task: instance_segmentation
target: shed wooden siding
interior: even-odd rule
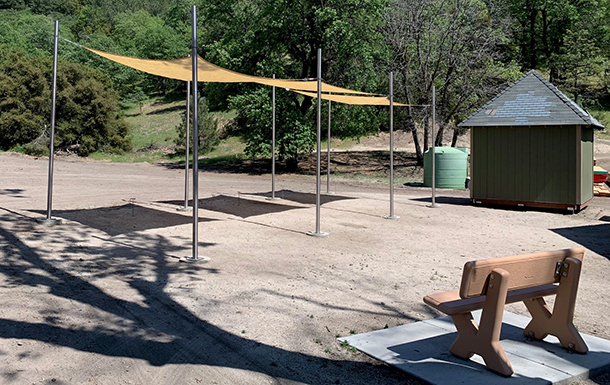
[[[514,127],[473,127],[471,150],[472,170],[472,199],[492,199],[514,201],[566,204],[579,204],[588,200],[577,202],[581,187],[577,171],[581,171],[576,147],[578,126],[518,126]],[[580,149],[584,152],[589,152],[588,148],[584,143]]]
[[[594,140],[593,127],[591,126],[581,128],[582,136],[580,144],[581,148],[581,199],[579,203],[581,204],[586,202],[593,198],[593,174]]]

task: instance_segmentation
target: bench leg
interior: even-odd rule
[[[560,341],[563,346],[571,351],[575,351],[583,354],[588,352],[588,348],[582,337],[574,325],[573,322],[575,303],[581,267],[581,261],[575,258],[569,257],[564,261],[568,264],[567,276],[561,277],[553,311],[552,313],[543,298],[537,298],[529,299],[524,302],[533,318],[524,330],[524,334],[530,338],[537,339],[543,339],[549,334],[556,336]]]
[[[470,312],[451,316],[458,331],[458,336],[450,349],[451,353],[461,358],[468,359],[474,354],[480,355],[489,369],[504,376],[510,376],[514,373],[512,367],[500,343],[502,320],[508,285],[508,272],[499,269],[490,273],[489,285],[484,306],[482,312],[480,326],[476,324]]]

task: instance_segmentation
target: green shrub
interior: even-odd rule
[[[49,137],[45,135],[42,135],[27,144],[23,145],[23,149],[26,154],[34,156],[49,156]]]
[[[72,148],[80,155],[85,156],[94,151],[101,150],[123,151],[131,148],[128,126],[122,117],[117,94],[112,87],[109,77],[104,73],[79,64],[60,61],[57,77],[56,124],[56,145],[58,149]],[[18,52],[8,52],[4,55],[0,54],[0,95],[4,95],[0,102],[0,148],[7,149],[20,145],[25,146],[38,154],[40,145],[34,141],[46,132],[45,126],[50,124],[51,104],[52,58],[34,58]]]
[[[210,114],[206,98],[199,98],[198,111],[198,154],[205,154],[214,150],[220,142],[220,138],[219,123],[217,118]],[[175,142],[179,147],[177,148],[183,152],[184,152],[184,148],[186,132],[186,111],[182,116],[182,122],[175,128],[178,132],[178,136]],[[189,141],[191,150],[193,145],[192,136],[192,123],[190,126],[190,137]],[[191,107],[189,120],[192,122],[193,111]]]

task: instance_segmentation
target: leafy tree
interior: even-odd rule
[[[568,30],[564,38],[564,46],[562,47],[561,54],[554,57],[554,63],[559,71],[561,77],[556,81],[562,85],[564,89],[573,95],[574,101],[578,102],[581,95],[589,90],[590,92],[600,87],[600,81],[602,80],[599,75],[604,73],[604,71],[609,69],[608,60],[600,55],[600,51],[589,36],[588,30],[581,30],[577,33]]]
[[[604,0],[510,0],[506,2],[509,14],[513,17],[514,22],[512,26],[514,41],[519,48],[521,55],[520,61],[524,70],[542,68],[549,68],[550,81],[554,82],[560,76],[557,59],[558,56],[563,56],[562,51],[568,31],[596,30],[589,36],[596,36],[599,42],[607,45],[608,37],[608,24],[604,17],[608,15],[609,2]]]
[[[136,12],[127,12],[117,15],[115,19],[115,26],[113,30],[113,36],[123,49],[137,53],[136,56],[151,59],[174,59],[186,56],[189,52],[189,40],[185,35],[165,25],[164,21],[159,17],[150,15],[147,11],[141,10]],[[166,93],[183,86],[183,82],[174,81],[156,76],[147,76],[148,81],[155,90]]]
[[[44,71],[31,60],[26,60],[24,56],[17,53],[11,53],[0,63],[0,95],[4,95],[0,101],[0,148],[6,150],[18,144],[24,144],[33,140],[44,132],[44,125],[49,112],[51,94],[49,85],[45,78]]]
[[[498,20],[494,19],[489,5],[477,0],[392,0],[386,14],[384,31],[385,39],[392,51],[390,66],[395,72],[397,86],[395,92],[398,98],[406,100],[408,104],[425,106],[432,104],[432,87],[436,85],[437,121],[439,127],[437,136],[433,139],[436,146],[442,145],[445,128],[454,126],[453,122],[461,119],[497,92],[505,78],[515,75],[515,68],[503,64],[503,57],[500,48],[506,37]],[[406,117],[401,109],[398,116],[404,129],[412,131],[418,162],[423,165],[423,153],[428,147],[430,119],[430,108],[408,107]],[[423,126],[423,152],[421,146],[418,126]],[[454,145],[460,132],[455,127],[451,144]]]
[[[207,100],[204,98],[199,98],[198,105],[198,153],[203,154],[211,152],[217,147],[220,142],[219,122],[209,111]],[[182,121],[176,128],[178,132],[178,136],[175,142],[178,146],[184,146],[186,134],[186,110],[182,117]],[[193,143],[191,130],[189,140],[190,144],[190,148],[192,148]],[[192,123],[193,115],[191,108],[189,119]]]
[[[100,150],[108,152],[121,152],[131,148],[131,144],[128,127],[122,117],[117,94],[112,88],[110,80],[108,76],[96,70],[74,63],[62,62],[58,68],[57,127],[58,147],[75,146],[79,154],[85,156],[92,152]]]
[[[384,53],[378,29],[385,2],[381,0],[331,0],[323,3],[310,0],[276,0],[272,1],[254,0],[231,0],[211,5],[205,9],[201,22],[202,30],[202,50],[208,60],[225,67],[244,73],[269,77],[274,73],[280,78],[310,79],[317,77],[317,48],[323,49],[322,76],[326,82],[360,90],[378,91],[383,84],[378,78],[375,63]],[[277,116],[290,117],[284,132],[278,132],[278,141],[293,140],[293,144],[286,143],[279,147],[279,157],[289,158],[296,165],[298,151],[294,149],[310,150],[310,137],[314,137],[315,117],[313,98],[288,95],[278,99]],[[261,127],[265,124],[270,132],[269,121],[257,122],[260,107],[268,104],[263,98],[268,98],[269,90],[261,91],[251,86],[227,85],[213,85],[205,86],[212,104],[216,108],[227,107],[225,100],[231,100],[231,106],[239,109],[238,124]],[[365,119],[355,118],[342,134],[356,136],[379,129],[380,121],[365,115]],[[244,137],[250,154],[264,154],[263,149],[269,144],[260,142],[271,134],[257,135],[244,128]],[[341,109],[334,115],[338,120],[345,111],[350,111],[353,117],[364,109]],[[225,94],[238,95],[231,99],[225,99]]]
[[[53,36],[54,28],[53,21],[49,18],[45,16],[32,14],[29,10],[18,11],[10,10],[0,10],[0,44],[5,44],[14,47],[18,47],[23,49],[30,55],[39,57],[52,54],[53,50]]]
[[[25,8],[25,4],[24,0],[0,0],[0,9],[8,9],[21,10]]]
[[[58,70],[56,124],[56,144],[58,148],[75,147],[81,155],[86,155],[95,150],[122,151],[130,148],[128,128],[121,116],[117,96],[111,86],[110,79],[103,73],[74,63],[60,62]],[[52,62],[51,58],[29,58],[23,53],[14,52],[0,58],[0,94],[5,96],[0,102],[0,147],[6,149],[27,143],[45,134],[45,127],[49,122],[50,113]]]
[[[85,6],[80,9],[77,19],[71,24],[70,29],[73,35],[78,37],[82,37],[94,34],[95,33],[101,33],[108,36],[111,36],[111,21],[105,17],[101,8],[93,6]]]
[[[109,75],[114,88],[118,91],[122,98],[127,99],[133,98],[133,93],[138,93],[146,79],[146,75],[141,72],[111,61],[101,57],[84,49],[76,47],[68,43],[61,42],[61,53],[60,58],[65,60],[82,64],[88,67],[97,69]],[[133,51],[126,50],[119,45],[110,37],[104,34],[98,32],[81,39],[81,43],[92,48],[121,55],[130,56],[138,56]]]
[[[230,128],[240,133],[246,145],[245,152],[251,156],[259,155],[270,156],[272,143],[272,104],[270,88],[260,88],[252,92],[230,98],[230,107],[237,110],[238,114],[234,123],[237,127]],[[278,88],[276,96],[276,148],[279,160],[285,160],[289,169],[297,169],[299,154],[312,151],[316,143],[316,134],[311,128],[311,116],[305,116],[293,107],[295,94]]]
[[[78,9],[80,5],[79,0],[25,0],[26,6],[30,8],[33,12],[37,14],[47,15],[56,14],[71,15],[75,13]]]

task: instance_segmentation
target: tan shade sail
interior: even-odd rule
[[[317,91],[317,81],[313,80],[306,81],[300,80],[292,80],[265,78],[243,74],[222,68],[211,63],[198,56],[198,81],[205,82],[238,83],[243,82],[255,83],[295,90],[313,91]],[[117,55],[97,50],[82,46],[84,48],[98,55],[110,60],[146,73],[163,77],[185,81],[192,81],[192,59],[188,57],[172,60],[161,60],[143,59]],[[371,95],[370,93],[362,92],[334,86],[326,83],[322,82],[322,92],[328,92],[367,95]]]
[[[369,105],[388,106],[390,105],[390,101],[388,97],[378,96],[362,96],[340,95],[328,94],[322,93],[321,97],[322,99],[352,105]],[[317,98],[317,93],[300,91],[295,90],[297,93],[314,98]],[[410,106],[407,104],[394,102],[393,105],[396,106]]]

